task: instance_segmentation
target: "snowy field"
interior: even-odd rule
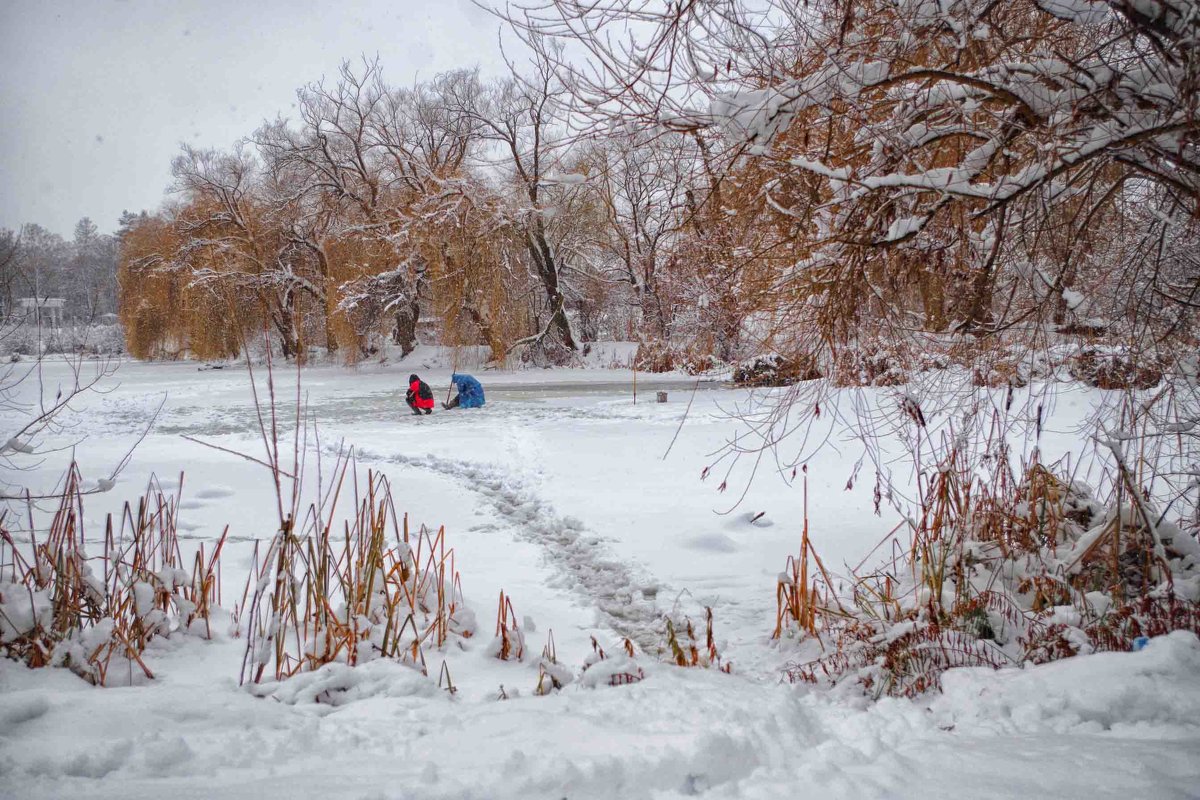
[[[726,413],[748,400],[748,392],[685,377],[638,376],[638,403],[632,402],[632,374],[623,370],[478,372],[487,392],[487,407],[414,418],[403,403],[404,377],[416,370],[443,399],[450,370],[408,365],[307,368],[301,387],[328,466],[339,443],[356,448],[358,469],[385,472],[411,525],[444,526],[479,633],[428,654],[430,676],[391,662],[369,662],[337,704],[311,702],[322,687],[302,680],[264,700],[237,685],[245,644],[225,618],[212,642],[181,635],[155,641],[147,654],[157,680],[127,687],[93,688],[65,669],[32,671],[0,661],[0,796],[8,798],[530,798],[673,797],[750,798],[1200,798],[1200,641],[1184,632],[1153,640],[1140,652],[1097,655],[1024,670],[952,672],[943,693],[915,701],[868,701],[852,685],[826,691],[781,683],[779,668],[793,652],[773,642],[776,576],[799,547],[803,504],[801,489],[774,469],[762,468],[746,490],[746,462],[719,492],[723,468],[701,481],[701,471],[739,427]],[[181,530],[191,546],[231,530],[222,569],[225,606],[240,598],[255,541],[267,543],[277,527],[270,477],[264,467],[183,437],[262,457],[247,369],[125,363],[103,393],[81,403],[60,443],[73,443],[87,485],[108,474],[161,402],[162,413],[111,491],[87,498],[88,538],[102,534],[104,516],[141,494],[151,473],[182,496]],[[872,479],[845,488],[859,452],[835,435],[809,464],[809,520],[816,549],[835,572],[859,563],[896,523],[895,515],[874,516]],[[648,654],[663,646],[662,614],[677,608],[703,626],[703,607],[712,607],[718,646],[733,673],[675,667]],[[612,653],[626,637],[637,643],[644,681],[612,688],[579,677],[593,637]],[[499,591],[510,595],[530,653],[523,663],[502,662],[488,654]],[[537,659],[551,629],[560,659],[577,678],[559,693],[536,697]],[[1056,399],[1060,450],[1095,397],[1067,388]],[[25,481],[52,487],[68,456],[48,457]],[[459,691],[452,696],[437,686],[443,659]],[[280,372],[281,394],[295,394],[291,373]],[[65,368],[50,366],[48,383],[66,378]],[[669,391],[669,403],[651,402],[659,389]]]

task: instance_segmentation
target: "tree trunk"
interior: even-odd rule
[[[329,307],[329,298],[331,294],[329,277],[330,271],[327,257],[323,245],[314,244],[312,248],[316,255],[320,274],[324,282],[325,296],[317,299],[324,304],[323,313],[327,352],[331,355],[338,350],[338,342],[333,327],[333,316]]]
[[[555,309],[552,317],[553,329],[560,343],[570,351],[577,351],[578,347],[574,339],[565,310],[564,297],[557,290],[550,294],[550,301]]]
[[[1068,305],[1065,295],[1065,290],[1070,289],[1076,282],[1076,269],[1073,261],[1069,261],[1065,268],[1061,271],[1053,287],[1055,295],[1053,299],[1054,305],[1054,313],[1053,320],[1056,327],[1061,327],[1065,325],[1068,311]]]
[[[527,240],[530,253],[547,294],[548,303],[551,311],[550,330],[555,333],[561,345],[570,351],[577,352],[578,348],[571,330],[569,321],[565,312],[565,300],[560,288],[558,270],[552,251],[546,238],[543,220],[539,216],[534,221],[529,231]]]
[[[280,338],[282,354],[285,360],[300,359],[302,364],[303,354],[303,347],[296,330],[295,321],[294,295],[289,290],[282,300],[276,302],[276,312],[271,315]]]
[[[658,341],[665,341],[668,337],[666,313],[661,299],[656,290],[648,286],[642,286],[640,290],[639,306],[641,311],[643,324]]]
[[[939,332],[945,330],[947,323],[945,308],[944,265],[943,261],[940,257],[932,269],[926,269],[921,272],[918,284],[924,310],[926,331]]]
[[[393,342],[401,347],[401,357],[405,357],[415,349],[417,342],[416,332],[420,314],[419,301],[415,298],[407,303],[398,304],[396,314],[396,321],[393,331]]]
[[[338,351],[338,343],[333,325],[333,315],[326,310],[324,317],[324,325],[327,351],[331,356]]]
[[[992,325],[992,306],[991,271],[990,266],[978,271],[973,279],[967,311],[967,329],[972,331]]]
[[[498,363],[502,363],[506,357],[507,353],[504,341],[495,330],[494,326],[470,303],[464,305],[464,311],[471,320],[479,329],[488,345],[491,352],[491,360]]]

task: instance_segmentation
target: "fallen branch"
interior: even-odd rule
[[[239,457],[269,469],[273,471],[278,470],[279,473],[291,479],[295,479],[294,475],[280,468],[262,460],[241,452],[203,441],[194,437],[183,434],[181,434],[181,438],[201,445],[207,447]]]

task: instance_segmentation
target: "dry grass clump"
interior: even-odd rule
[[[853,677],[869,694],[911,696],[939,688],[943,671],[962,666],[1000,667],[1103,650],[1129,650],[1136,638],[1182,628],[1200,632],[1200,542],[1154,513],[1121,465],[1122,485],[1115,503],[1104,507],[1083,485],[1066,480],[1035,460],[1015,477],[1004,458],[991,459],[991,474],[982,473],[959,446],[948,446],[942,460],[922,478],[920,513],[912,521],[910,542],[886,564],[870,573],[853,575],[852,603],[846,613],[832,610],[833,585],[823,569],[808,580],[804,558],[792,560],[778,587],[777,635],[790,630],[820,638],[825,654],[787,668],[787,677],[793,681],[834,682]]]
[[[579,680],[582,685],[593,688],[603,686],[619,686],[640,682],[645,676],[643,669],[637,664],[634,647],[631,641],[627,638],[623,641],[621,650],[611,655],[607,653],[593,635],[592,640],[593,652],[586,657]]]
[[[716,644],[712,607],[705,607],[705,627],[703,636],[699,635],[692,620],[684,614],[664,615],[662,619],[663,645],[653,655],[676,666],[686,668],[712,668],[727,674],[732,673],[732,663],[723,659]],[[637,651],[632,640],[626,636],[611,654],[592,636],[592,652],[586,657],[578,678],[580,684],[589,688],[621,686],[639,682],[645,678],[645,673],[638,661]],[[539,674],[535,694],[545,695],[561,689],[575,680],[575,675],[559,661],[551,632],[539,662]]]
[[[1072,377],[1088,385],[1107,390],[1134,389],[1149,389],[1158,385],[1163,379],[1165,366],[1161,361],[1124,346],[1085,345],[1067,364]]]
[[[425,648],[443,648],[452,637],[470,637],[475,631],[474,613],[465,605],[453,549],[447,547],[444,529],[410,531],[407,517],[396,512],[390,483],[384,475],[370,470],[361,482],[352,453],[339,453],[326,486],[318,457],[318,492],[305,511],[302,501],[310,431],[301,399],[299,371],[295,382],[294,428],[285,439],[272,357],[268,350],[265,380],[266,397],[262,399],[251,363],[247,361],[265,459],[242,456],[265,467],[274,486],[279,526],[264,553],[255,548],[251,569],[236,616],[245,629],[246,647],[240,671],[241,684],[284,680],[334,663],[352,667],[381,658],[400,660],[428,675]],[[344,503],[351,505],[344,518],[338,511]],[[291,438],[289,464],[286,439]],[[319,452],[319,437],[312,431]]]
[[[713,627],[713,613],[711,607],[705,606],[705,634],[702,642],[698,637],[692,620],[686,616],[677,622],[669,616],[664,617],[666,646],[671,660],[676,666],[689,667],[715,668],[728,674],[732,672],[732,662],[723,661],[715,642]],[[628,644],[629,650],[632,654],[632,645]]]
[[[135,508],[127,502],[117,524],[108,516],[100,555],[89,556],[83,523],[84,493],[78,468],[72,463],[67,472],[57,508],[45,537],[39,541],[34,523],[34,507],[30,505],[31,542],[18,544],[0,516],[0,653],[32,667],[65,666],[93,684],[132,683],[139,671],[147,679],[155,677],[142,657],[151,640],[181,631],[211,637],[210,613],[220,601],[220,557],[227,529],[207,555],[202,545],[190,564],[183,558],[177,534],[179,495],[168,496],[154,480]]]
[[[362,498],[354,485],[355,513],[337,531],[333,513],[352,461],[342,460],[328,514],[310,514],[308,524],[298,531],[287,525],[274,537],[260,560],[256,554],[246,591],[247,646],[240,680],[258,683],[269,677],[278,681],[337,661],[352,666],[378,658],[398,659],[426,672],[425,647],[443,648],[452,636],[469,637],[475,632],[474,614],[463,603],[460,579],[454,565],[454,551],[446,547],[444,528],[433,532],[423,526],[413,534],[406,518],[397,517],[390,485],[382,474],[368,473]]]
[[[778,577],[776,592],[777,608],[776,623],[772,638],[780,640],[785,631],[797,629],[811,636],[819,638],[819,632],[834,618],[844,618],[846,614],[834,590],[832,580],[812,545],[809,535],[807,511],[808,502],[807,471],[805,466],[802,484],[804,509],[800,555],[788,557],[785,569]]]
[[[574,677],[572,670],[561,663],[558,659],[552,629],[548,634],[547,643],[543,650],[539,663],[538,682],[535,689],[535,694],[541,696],[560,690],[573,681]]]
[[[524,635],[518,624],[515,612],[510,598],[501,589],[499,597],[495,637],[493,648],[496,657],[501,660],[512,660],[521,661],[524,656]]]
[[[663,373],[677,370],[690,375],[700,375],[719,369],[723,366],[721,361],[697,343],[693,343],[687,347],[679,347],[661,340],[654,339],[640,341],[633,358],[633,366],[637,371],[656,373]]]

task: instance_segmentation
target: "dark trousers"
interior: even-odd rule
[[[428,408],[424,409],[420,409],[416,404],[415,399],[410,398],[406,401],[414,415],[421,415],[423,411],[425,415],[429,415],[432,413],[432,409]]]
[[[452,400],[444,404],[445,409],[450,409],[457,408],[460,404],[461,399],[460,395],[456,394]]]

